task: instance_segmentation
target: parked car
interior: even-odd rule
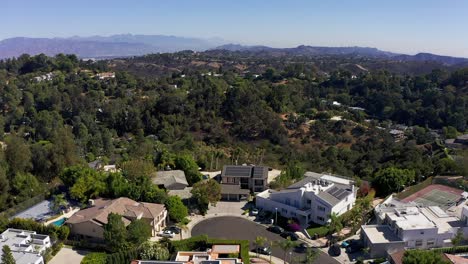
[[[259,210],[257,208],[253,208],[250,210],[250,214],[253,216],[257,216],[259,214]]]
[[[285,238],[289,238],[288,237],[293,241],[297,241],[299,238],[297,234],[293,232],[287,231],[282,233],[281,232],[281,236]]]
[[[267,228],[267,230],[272,232],[275,233],[280,234],[284,232],[284,229],[278,226],[274,226],[276,225],[272,226],[271,226]]]
[[[159,236],[168,238],[172,238],[174,237],[174,233],[170,230],[166,230],[158,234]]]
[[[311,248],[308,244],[304,243],[300,243],[300,244],[296,246],[295,251],[299,253],[304,253],[310,248]]]
[[[165,230],[169,230],[173,232],[175,234],[180,234],[181,230],[179,227],[175,226],[169,226],[164,229]]]
[[[270,247],[257,247],[256,251],[254,252],[258,252],[260,254],[267,255],[271,255],[272,253],[272,251]]]

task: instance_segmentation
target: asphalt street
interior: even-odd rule
[[[285,239],[280,236],[280,235],[270,232],[263,226],[251,221],[242,218],[225,216],[227,217],[218,217],[205,220],[195,225],[192,229],[191,235],[194,236],[205,234],[212,238],[248,240],[250,241],[251,250],[254,251],[254,246],[253,242],[257,236],[261,236],[265,237],[270,241],[276,241]],[[286,261],[293,263],[300,263],[300,260],[304,258],[304,254],[296,253],[293,249],[291,254],[285,252],[277,247],[272,247],[272,255],[282,259],[286,256]],[[339,264],[335,259],[320,251],[320,254],[314,263],[327,264]]]

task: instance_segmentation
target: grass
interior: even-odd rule
[[[323,237],[327,235],[329,231],[328,227],[327,226],[315,225],[311,225],[307,230],[308,234],[312,237],[316,234],[318,234],[319,237]]]

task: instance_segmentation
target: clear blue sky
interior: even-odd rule
[[[383,50],[413,54],[419,52],[430,52],[439,54],[468,57],[468,1],[462,0],[292,0],[190,0],[92,0],[0,0],[0,39],[18,36],[39,37],[59,37],[121,34],[121,33],[144,34],[159,34],[207,38],[216,37],[242,44],[260,44],[278,47],[290,47],[302,44],[330,46],[363,46],[376,47]]]

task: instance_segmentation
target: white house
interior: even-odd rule
[[[301,224],[304,225],[313,222],[324,225],[328,222],[329,216],[333,213],[340,215],[350,210],[354,205],[356,198],[356,191],[352,181],[341,177],[311,172],[306,172],[304,179],[292,185],[281,191],[267,190],[256,195],[256,204],[257,208],[273,212],[277,212],[285,217],[298,219]]]
[[[16,264],[44,264],[44,260],[41,254],[48,248],[51,247],[51,241],[49,236],[45,235],[36,234],[36,232],[32,231],[16,229],[9,228],[0,235],[0,248],[3,248],[3,246],[9,246],[12,252],[12,254],[15,260]]]
[[[408,248],[415,248],[424,249],[438,247],[444,247],[452,245],[451,239],[456,236],[459,230],[466,236],[468,231],[467,227],[468,207],[465,206],[462,211],[462,221],[459,217],[449,214],[438,206],[432,206],[422,207],[412,203],[403,203],[390,197],[383,203],[377,206],[375,210],[377,221],[377,225],[363,225],[361,228],[361,238],[365,246],[369,247],[371,257],[384,257],[388,254]]]

